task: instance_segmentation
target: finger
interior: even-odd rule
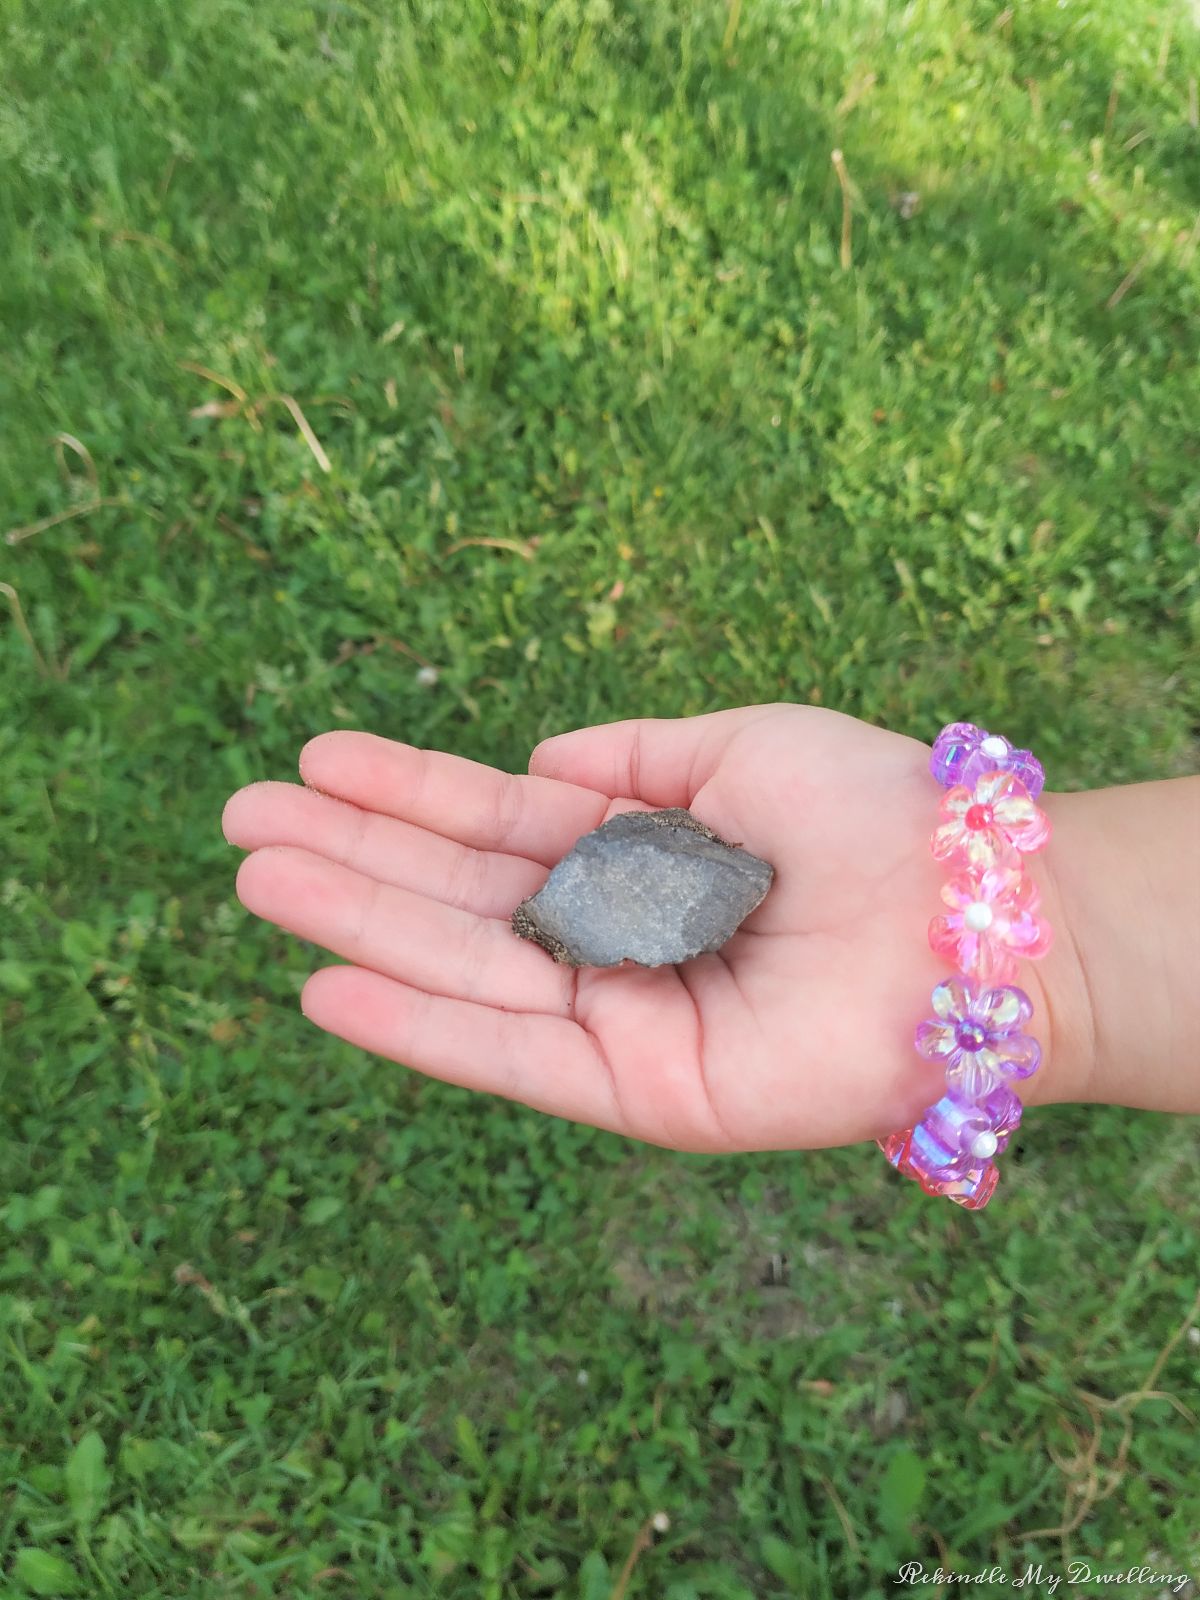
[[[237,895],[249,911],[354,963],[434,993],[513,1010],[570,1014],[574,991],[574,969],[554,961],[539,946],[516,936],[508,922],[479,916],[410,891],[376,881],[305,850],[285,846],[260,849],[242,861],[237,876]]]
[[[520,902],[537,891],[546,881],[546,867],[522,857],[475,849],[418,826],[359,807],[296,783],[260,782],[237,791],[226,804],[222,818],[223,834],[231,844],[252,851],[268,846],[292,846],[320,855],[353,871],[485,917],[507,918]]]
[[[530,774],[596,790],[604,794],[634,797],[656,807],[687,807],[712,775],[731,738],[755,721],[776,711],[774,704],[737,708],[681,719],[653,718],[631,719],[569,731],[540,742],[529,759]]]
[[[398,818],[469,846],[521,856],[548,866],[557,861],[580,836],[602,823],[605,808],[590,788],[558,783],[546,778],[516,775],[446,752],[425,749],[364,732],[334,731],[319,735],[304,746],[298,762],[305,784],[361,807]]]
[[[446,1082],[519,1101],[538,1110],[617,1132],[623,1131],[609,1072],[598,1049],[581,1026],[565,1018],[498,1010],[460,998],[432,994],[352,965],[319,969],[309,977],[300,995],[303,1014],[323,1029],[355,1045]]]

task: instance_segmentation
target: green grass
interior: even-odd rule
[[[0,1018],[0,1573],[0,1594],[610,1600],[649,1516],[668,1514],[627,1577],[628,1600],[769,1600],[882,1593],[904,1558],[959,1568],[1200,1567],[1195,1341],[1179,1334],[1196,1295],[1197,1133],[1185,1120],[1084,1107],[1030,1112],[996,1204],[976,1217],[910,1192],[871,1149],[716,1160],[646,1149],[429,1082],[318,1035],[298,1013],[297,988],[321,956],[242,914],[218,817],[228,792],[255,777],[290,777],[302,742],[329,726],[355,726],[521,770],[537,740],[568,725],[785,698],[818,701],[925,738],[965,714],[1037,745],[1059,789],[1172,775],[1195,767],[1200,724],[1199,141],[1196,20],[1182,3],[852,4],[334,0],[5,0],[0,111],[0,532],[0,574],[22,608],[0,630],[5,811]],[[852,267],[841,269],[837,146],[853,180]],[[281,401],[292,395],[332,466],[325,473]]]

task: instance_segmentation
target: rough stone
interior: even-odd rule
[[[658,811],[621,813],[577,841],[570,852],[555,865],[542,889],[515,908],[510,922],[518,936],[536,942],[557,961],[572,966],[614,967],[626,959],[647,967],[678,963],[720,948],[764,898],[774,878],[774,867],[735,844],[728,843],[682,807]]]

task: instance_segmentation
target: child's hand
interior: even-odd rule
[[[466,759],[357,732],[330,732],[311,740],[299,757],[304,786],[266,781],[240,790],[227,804],[222,822],[229,842],[254,852],[238,870],[237,891],[247,909],[353,962],[321,969],[308,978],[300,1002],[308,1018],[340,1038],[440,1079],[518,1100],[541,1110],[675,1148],[721,1151],[841,1145],[907,1127],[942,1091],[942,1072],[915,1055],[912,1036],[946,967],[929,950],[926,934],[945,874],[928,849],[940,798],[924,745],[837,713],[785,704],[764,704],[685,719],[631,720],[562,734],[535,749],[528,776],[513,776]],[[722,950],[671,968],[570,969],[512,932],[509,915],[581,836],[622,810],[680,807],[775,866],[769,894]],[[1033,963],[1023,963],[1019,982],[1031,996],[1046,1065],[1023,1088],[1026,1102],[1070,1097],[1050,1076],[1055,1071],[1043,986]]]

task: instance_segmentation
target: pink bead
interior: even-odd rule
[[[964,974],[989,984],[1009,984],[1017,976],[1017,957],[1034,959],[1044,955],[1051,945],[1051,928],[1036,915],[1040,900],[1036,884],[1017,866],[997,865],[982,869],[972,866],[942,885],[942,898],[952,910],[931,920],[928,940],[933,951]]]
[[[1018,864],[1019,856],[1042,849],[1050,836],[1049,818],[1036,806],[1021,781],[1012,773],[993,771],[983,774],[972,787],[954,786],[941,797],[940,812],[942,820],[932,836],[931,847],[934,858],[982,868],[1001,863]]]
[[[895,1166],[903,1157],[905,1147],[911,1136],[911,1128],[889,1135],[885,1139],[876,1141],[889,1161]]]

